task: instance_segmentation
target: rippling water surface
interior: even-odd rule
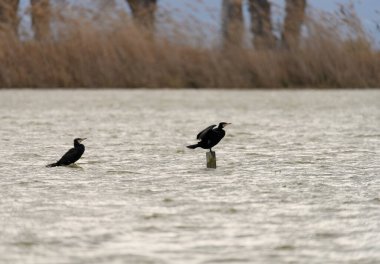
[[[380,91],[279,91],[275,92],[215,91],[9,91],[0,91],[0,263],[268,263],[380,263]],[[195,142],[195,135],[206,126],[221,121],[232,122],[223,141],[216,148],[218,169],[205,169],[205,150],[186,150],[185,145]],[[45,168],[46,164],[56,161],[71,146],[74,137],[87,137],[85,154],[76,167]]]

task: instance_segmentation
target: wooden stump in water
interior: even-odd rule
[[[216,153],[213,151],[209,152],[206,152],[207,166],[207,168],[212,168],[216,169]]]

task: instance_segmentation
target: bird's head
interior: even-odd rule
[[[224,122],[220,122],[222,123],[219,123],[219,127],[222,128],[226,127],[227,126],[232,124],[230,123]]]
[[[75,138],[74,140],[74,144],[77,144],[75,143],[79,144],[83,141],[87,139],[85,138]]]

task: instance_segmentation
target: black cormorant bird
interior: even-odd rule
[[[217,128],[216,125],[212,125],[208,127],[202,131],[197,135],[197,139],[200,141],[196,144],[187,146],[187,148],[194,149],[198,147],[200,147],[204,149],[210,149],[211,152],[213,147],[219,143],[221,139],[225,136],[225,132],[223,128],[232,123],[221,122],[221,124],[220,122]]]
[[[47,167],[66,166],[76,162],[76,161],[80,159],[85,150],[85,146],[80,143],[86,139],[87,138],[78,138],[74,139],[74,148],[72,148],[64,154],[60,160],[55,163],[47,165]]]

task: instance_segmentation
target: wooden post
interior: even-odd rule
[[[212,168],[216,169],[216,153],[213,151],[209,151],[211,152],[206,152],[207,166],[207,168]]]

